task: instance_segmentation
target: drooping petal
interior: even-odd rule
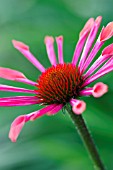
[[[111,23],[108,23],[106,27],[102,29],[99,40],[101,41],[105,41],[113,36],[113,22],[109,22]]]
[[[60,37],[56,37],[56,39],[58,50],[58,55],[59,63],[62,64],[64,63],[63,56],[63,36],[58,36]]]
[[[63,107],[63,104],[60,104],[58,105],[46,114],[49,115],[47,116],[53,115],[60,111]]]
[[[13,122],[11,125],[9,133],[9,137],[12,142],[16,142],[17,139],[26,121],[26,116],[24,115],[20,115],[22,116],[17,117]]]
[[[70,102],[70,103],[72,107],[73,112],[78,115],[83,113],[85,111],[86,107],[86,103],[84,101],[75,99],[71,99]]]
[[[42,65],[33,55],[29,50],[29,47],[25,44],[19,41],[13,40],[12,41],[12,42],[15,48],[18,50],[31,62],[39,71],[44,72],[45,72],[45,69]]]
[[[58,105],[54,104],[50,104],[52,105],[46,106],[46,107],[39,110],[35,112],[32,112],[32,115],[35,115],[31,117],[30,120],[34,120],[44,115],[49,112],[51,112],[51,110],[52,110]]]
[[[54,40],[52,36],[46,36],[44,41],[45,43],[48,56],[49,59],[52,65],[56,65],[57,64],[56,57],[54,50],[54,45],[53,47],[54,41]]]
[[[32,94],[36,92],[33,90],[22,88],[10,86],[6,85],[0,84],[0,91],[4,91],[13,92],[17,92],[28,93],[32,93]]]

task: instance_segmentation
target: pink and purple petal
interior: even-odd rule
[[[58,36],[60,37],[56,37],[56,39],[58,50],[58,59],[60,64],[63,64],[64,63],[63,56],[63,36]]]
[[[30,105],[39,104],[40,102],[40,101],[37,97],[33,96],[16,96],[14,97],[6,97],[0,98],[0,107],[4,107],[19,106],[23,106]]]
[[[35,90],[33,90],[22,88],[10,86],[6,85],[0,84],[0,91],[4,91],[13,92],[17,92],[26,93],[30,93],[35,94]]]
[[[105,62],[113,56],[113,44],[111,44],[105,48],[102,52],[102,54],[93,64],[85,74],[85,78],[87,78],[89,76],[98,68]]]
[[[0,67],[0,78],[3,78],[9,80],[20,82],[27,84],[29,84],[35,86],[36,84],[36,82],[34,82],[26,78],[24,74],[16,70],[15,70],[8,68]]]
[[[79,64],[80,68],[82,69],[88,54],[93,43],[95,39],[98,29],[99,29],[102,18],[100,15],[99,18],[98,16],[94,23],[94,25],[93,25],[87,40],[84,48],[83,51]]]
[[[45,69],[42,65],[33,55],[29,50],[29,47],[23,43],[19,41],[13,40],[12,42],[15,48],[21,52],[35,67],[40,71],[43,72],[45,72]]]
[[[109,23],[108,24],[105,28],[102,29],[100,36],[100,41],[105,41],[113,36],[113,22],[111,22]]]
[[[58,105],[46,114],[50,116],[51,115],[57,114],[56,113],[58,112],[63,108],[63,104],[60,104]]]
[[[44,41],[45,43],[48,56],[48,57],[50,61],[51,65],[56,65],[57,64],[56,57],[53,44],[54,44],[54,38],[51,36],[46,36]]]
[[[78,115],[82,114],[85,110],[86,108],[86,103],[84,101],[75,99],[71,99],[70,102],[70,103],[72,107],[73,112]]]
[[[84,46],[84,44],[89,33],[91,29],[94,24],[94,18],[90,18],[86,23],[84,27],[80,33],[79,39],[75,49],[72,61],[72,64],[76,65],[78,61],[79,58]]]

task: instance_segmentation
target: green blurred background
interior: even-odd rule
[[[13,48],[11,41],[14,39],[22,41],[29,45],[31,50],[33,53],[46,68],[50,66],[45,49],[44,40],[45,35],[51,35],[55,36],[62,35],[64,36],[64,53],[65,61],[71,61],[76,42],[77,42],[79,33],[87,19],[91,17],[96,17],[99,15],[103,16],[102,26],[113,20],[113,1],[111,0],[61,0],[0,0],[0,66],[9,67],[23,72],[26,76],[35,81],[40,73],[36,68],[23,57],[17,50]],[[0,170],[74,170],[93,170],[92,164],[84,147],[70,119],[67,114],[64,115],[60,112],[54,116],[45,116],[33,122],[27,123],[19,137],[17,143],[12,143],[8,138],[8,132],[12,121],[19,115],[29,113],[40,108],[37,106],[25,106],[23,107],[0,108]],[[109,85],[109,91],[106,95],[99,99],[97,99],[90,97],[84,99],[87,103],[87,109],[83,115],[88,125],[96,143],[99,149],[100,154],[102,158],[109,170],[113,170],[113,92],[113,73],[109,74],[99,80]],[[29,86],[21,83],[17,83],[0,79],[0,83],[5,84],[29,88]],[[4,92],[0,92],[0,97],[5,96],[16,95],[18,94]],[[113,42],[112,38],[106,45]]]

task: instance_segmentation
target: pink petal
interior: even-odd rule
[[[17,96],[13,97],[6,97],[0,98],[0,106],[2,107],[6,106],[4,107],[18,106],[23,106],[30,105],[39,104],[40,102],[37,97],[33,96]]]
[[[36,86],[37,83],[33,81],[26,78],[27,79],[21,78],[16,78],[15,81],[20,82],[34,86]]]
[[[102,55],[113,55],[113,44],[111,44],[105,48],[104,49],[102,52]]]
[[[93,54],[92,51],[94,51],[94,47],[93,50],[90,52],[92,53],[89,53],[92,46],[92,44],[93,44],[99,28],[100,27],[100,23],[102,19],[103,18],[99,16],[96,20],[95,19],[94,25],[93,25],[88,37],[85,45],[83,51],[79,64],[81,72],[83,70],[81,69],[86,70],[87,66],[88,68],[89,61],[86,60],[89,60],[90,55]],[[95,56],[94,54],[93,58]],[[95,50],[96,52],[96,47]],[[89,54],[89,57],[88,55]]]
[[[81,91],[80,92],[80,96],[88,96],[92,95],[92,90],[94,89],[90,87],[85,89]]]
[[[45,70],[45,69],[42,65],[33,55],[29,50],[29,47],[23,43],[15,40],[12,40],[12,42],[15,48],[19,50],[33,65],[39,70],[42,72],[46,71]]]
[[[39,110],[35,112],[30,113],[33,115],[30,119],[30,120],[34,120],[44,115],[49,112],[57,106],[56,104],[52,104],[48,106],[46,106],[46,107]]]
[[[63,36],[58,36],[60,37],[56,37],[56,39],[58,50],[58,55],[59,63],[62,64],[64,63],[63,56]]]
[[[104,41],[112,37],[113,35],[113,22],[112,22],[108,23],[108,25],[104,28],[102,30],[100,36],[100,41]]]
[[[72,64],[76,65],[78,61],[79,58],[84,46],[84,44],[88,35],[86,31],[81,37],[80,35],[80,37],[75,48],[74,55],[73,54]]]
[[[52,65],[56,65],[57,64],[56,60],[56,56],[54,50],[54,45],[53,47],[54,41],[54,40],[52,36],[46,36],[44,41],[46,46],[48,57]]]
[[[16,80],[18,78],[26,79],[25,75],[22,73],[18,71],[12,69],[0,67],[0,77],[5,79],[12,80]]]
[[[113,63],[111,64],[110,64],[104,68],[103,69],[104,66],[100,69],[93,75],[86,80],[83,85],[83,87],[87,86],[88,85],[99,78],[105,75],[106,74],[107,74],[112,71],[113,71]]]
[[[84,27],[80,33],[80,38],[85,32],[89,32],[91,29],[94,23],[94,18],[90,18],[86,23]]]
[[[89,69],[84,75],[84,77],[85,79],[91,76],[92,74],[93,73],[105,62],[108,60],[109,61],[108,59],[112,58],[110,57],[112,56],[108,54],[107,56],[107,54],[105,55],[102,56],[102,55],[93,63]],[[102,68],[102,67],[101,66],[101,68]]]
[[[28,46],[21,42],[14,40],[12,40],[12,42],[15,48],[19,48],[25,50],[29,50],[29,46]]]
[[[33,90],[22,88],[10,86],[6,85],[0,84],[0,91],[6,91],[13,92],[17,92],[30,93],[35,93],[35,91]]]
[[[17,139],[26,121],[26,116],[24,115],[20,115],[22,116],[17,117],[13,122],[11,125],[9,133],[9,137],[12,142],[16,142]]]
[[[8,68],[0,67],[0,78],[4,78],[4,79],[16,81],[21,82],[35,86],[36,84],[36,82],[34,82],[26,78],[24,74],[18,71]]]
[[[46,114],[49,115],[47,116],[53,115],[60,111],[63,107],[63,104],[60,104],[58,105]]]
[[[72,107],[73,112],[78,115],[83,113],[85,111],[86,107],[86,103],[85,102],[81,100],[71,99],[70,103]]]
[[[98,83],[94,85],[92,95],[97,98],[102,96],[103,95],[108,92],[108,86],[105,84],[101,82]]]
[[[99,25],[100,25],[100,24],[102,20],[102,16],[98,16],[95,21],[96,24]]]

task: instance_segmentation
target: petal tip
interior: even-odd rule
[[[108,92],[108,86],[105,84],[101,82],[98,83],[94,85],[92,95],[96,98],[103,96],[104,94]]]
[[[71,103],[73,112],[78,115],[82,114],[85,110],[86,108],[86,103],[85,102],[81,100],[77,100],[74,102],[73,103],[74,100],[72,98],[73,101]]]
[[[44,40],[45,45],[46,44],[50,43],[54,43],[54,38],[51,36],[46,36]]]
[[[63,36],[61,34],[60,36],[56,37],[56,41],[62,41],[63,40]]]
[[[104,49],[102,52],[102,56],[105,55],[113,55],[113,44],[111,44],[105,48]]]
[[[95,22],[98,26],[99,23],[99,26],[102,20],[102,16],[98,16],[95,21]]]
[[[94,18],[90,18],[86,23],[82,30],[81,31],[79,36],[81,37],[81,36],[87,32],[88,34],[94,24]]]
[[[11,127],[9,133],[9,138],[12,142],[16,142],[17,139],[25,123],[25,121],[26,117],[23,115],[18,117],[13,121],[13,124],[12,122]]]
[[[113,22],[109,22],[111,23],[108,23],[106,27],[103,27],[103,28],[100,35],[100,41],[105,41],[112,37],[113,35]]]
[[[20,41],[12,40],[12,42],[15,48],[19,48],[25,50],[29,50],[29,46],[28,46],[21,42]]]

